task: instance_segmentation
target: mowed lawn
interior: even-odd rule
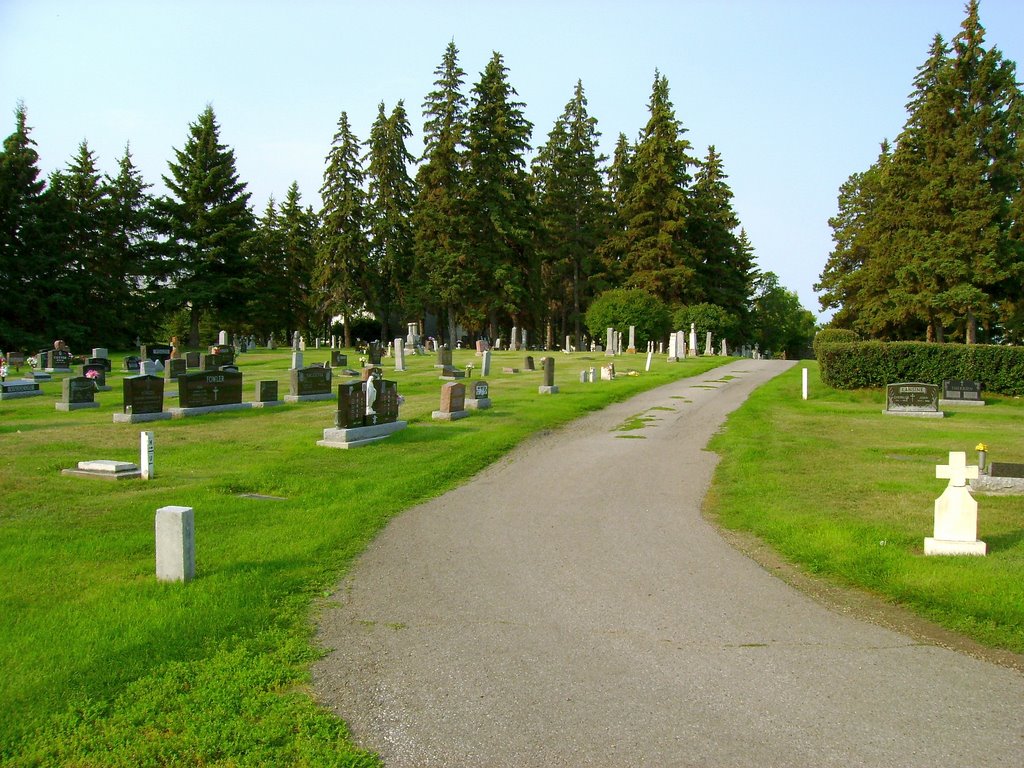
[[[394,514],[465,480],[530,435],[655,386],[716,367],[722,359],[702,358],[669,365],[662,357],[644,374],[644,355],[618,357],[616,381],[579,384],[579,371],[608,362],[602,354],[554,354],[557,395],[539,395],[541,353],[534,353],[537,371],[525,371],[525,353],[496,353],[488,379],[494,407],[453,423],[431,421],[441,390],[434,356],[406,357],[407,372],[393,372],[393,361],[384,359],[385,377],[397,381],[409,428],[376,445],[348,451],[317,447],[324,428],[333,426],[333,400],[132,425],[111,423],[121,404],[121,372],[107,378],[114,391],[96,394],[101,408],[57,413],[60,382],[44,384],[45,396],[0,402],[0,575],[0,764],[93,766],[198,765],[375,765],[377,759],[351,746],[342,723],[316,706],[307,691],[317,599],[331,591],[350,564]],[[156,583],[154,572],[154,516],[158,507],[188,505],[195,511],[197,579],[188,585]],[[155,433],[155,479],[116,482],[63,476],[60,470],[92,458],[139,462],[139,432]],[[238,360],[245,377],[244,400],[251,400],[258,380],[277,379],[282,395],[288,392],[290,350],[246,353]],[[454,351],[456,367],[481,366],[472,351]],[[326,361],[329,350],[306,350],[306,363]],[[348,349],[350,366],[359,367],[358,354]],[[118,369],[124,353],[112,356]]]
[[[950,451],[966,452],[968,465],[977,464],[976,445],[986,443],[990,461],[1024,462],[1024,401],[984,392],[985,407],[955,406],[945,408],[945,419],[927,419],[884,415],[885,390],[836,391],[821,384],[816,364],[805,362],[759,389],[728,421],[726,429],[712,440],[711,448],[723,456],[705,507],[711,517],[725,527],[752,532],[804,571],[864,589],[989,646],[1024,654],[1024,497],[975,495],[978,505],[978,537],[989,545],[986,557],[924,557],[924,538],[933,534],[934,504],[949,481],[936,479],[936,465],[947,465]],[[800,367],[809,367],[809,400],[802,401]]]

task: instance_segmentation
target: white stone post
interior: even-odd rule
[[[491,358],[491,350],[484,350],[482,354],[481,373],[481,377],[486,378],[490,376]]]
[[[405,371],[405,350],[402,338],[396,338],[394,341],[395,371]]]
[[[147,480],[154,478],[154,432],[150,431],[142,431],[140,434],[140,463],[141,479]]]
[[[155,526],[156,546],[156,575],[158,580],[189,582],[195,577],[195,544],[193,507],[169,506],[157,509]]]
[[[802,399],[807,401],[808,397],[808,370],[806,367],[802,369]]]

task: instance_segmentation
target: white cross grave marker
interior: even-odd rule
[[[987,550],[985,542],[977,540],[977,503],[971,495],[968,481],[979,477],[978,466],[966,466],[966,452],[949,452],[949,464],[936,466],[936,478],[949,480],[947,487],[934,504],[934,536],[925,538],[924,549],[925,555],[954,555],[958,554],[985,555]]]

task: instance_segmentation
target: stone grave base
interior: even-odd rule
[[[49,373],[41,372],[33,372],[31,376],[31,380],[38,382],[43,382],[52,381],[52,378]]]
[[[132,424],[171,419],[172,417],[171,413],[166,411],[155,413],[141,413],[137,414],[117,413],[113,413],[113,423],[127,423]]]
[[[254,403],[248,402],[242,402],[200,407],[181,407],[169,408],[167,412],[171,414],[171,418],[177,419],[186,417],[211,413],[230,411],[251,409]]]
[[[948,407],[965,406],[970,407],[985,406],[985,400],[963,400],[943,399],[939,399],[938,403],[939,407]]]
[[[982,541],[961,541],[943,540],[930,537],[925,537],[924,550],[925,555],[969,555],[982,556],[986,555],[987,547],[986,543]]]
[[[335,399],[336,395],[332,393],[320,393],[322,394],[299,395],[284,395],[284,402],[288,403],[309,402],[329,400]]]
[[[344,428],[330,428],[324,429],[322,440],[317,441],[317,446],[345,449],[360,447],[382,440],[390,435],[407,427],[407,421],[396,421],[371,426]]]
[[[516,368],[505,367],[502,369],[503,373],[514,374],[520,373],[518,368]]]
[[[63,374],[70,373],[73,371],[69,368],[43,368],[44,372],[50,374],[56,373]]]
[[[453,381],[465,379],[465,372],[458,372],[451,375],[444,375],[438,376],[439,380],[448,381]]]
[[[36,396],[40,396],[44,394],[41,389],[33,389],[35,390],[15,391],[0,391],[0,400],[7,400],[23,398]]]
[[[466,409],[473,410],[473,409],[480,410],[489,409],[492,404],[491,398],[466,398],[465,403]]]
[[[979,493],[987,495],[1024,495],[1024,478],[1006,477],[994,477],[984,475],[969,481],[970,488],[973,493]]]
[[[944,418],[944,411],[904,411],[882,410],[883,414],[903,417],[924,418]]]
[[[141,471],[135,463],[107,460],[79,461],[76,468],[61,470],[62,475],[99,478],[109,480],[137,479],[141,477]]]
[[[252,408],[263,408],[283,405],[286,402],[283,400],[276,400],[272,401],[254,401],[250,404]]]
[[[76,403],[68,403],[59,402],[55,403],[55,410],[66,412],[90,408],[96,408],[100,406],[100,403],[96,402]]]
[[[552,386],[542,386],[538,387],[538,394],[555,394],[559,392],[559,387],[556,385]]]
[[[468,410],[463,410],[447,412],[438,410],[432,412],[432,419],[440,421],[453,421],[468,417],[470,415]]]

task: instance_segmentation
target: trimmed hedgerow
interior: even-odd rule
[[[815,335],[812,345],[816,360],[817,359],[820,346],[826,344],[849,342],[855,342],[860,340],[859,336],[855,331],[846,329],[834,328],[825,328],[818,331]]]
[[[1024,347],[985,345],[941,344],[918,342],[841,342],[818,345],[817,355],[823,382],[836,389],[852,389],[884,386],[890,383],[912,381],[940,384],[946,379],[967,379],[980,381],[984,390],[1007,395],[1024,395]]]

